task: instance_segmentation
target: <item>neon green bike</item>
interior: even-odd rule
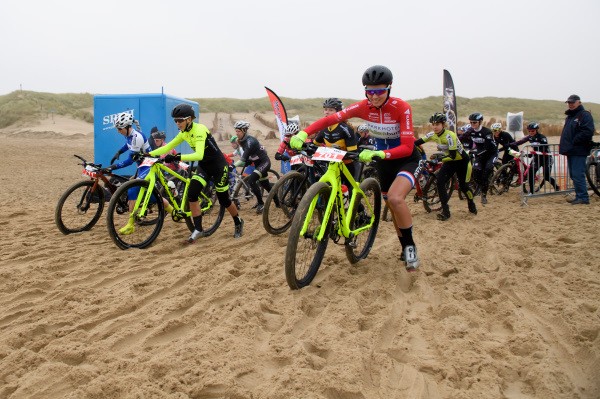
[[[291,289],[298,289],[310,284],[314,278],[320,266],[330,239],[345,246],[346,256],[352,265],[367,257],[373,245],[379,224],[381,209],[381,191],[378,181],[373,178],[366,178],[359,185],[342,161],[346,159],[358,159],[358,154],[327,147],[316,147],[310,144],[303,153],[315,160],[329,161],[328,168],[324,175],[306,191],[295,212],[290,229],[285,260],[285,272],[287,283]],[[342,174],[346,177],[352,188],[352,193],[346,209],[345,205],[341,179]]]
[[[173,208],[171,216],[174,222],[185,222],[190,232],[195,229],[189,208],[188,191],[191,180],[192,170],[191,166],[181,174],[176,172],[165,166],[162,159],[147,157],[142,160],[140,168],[149,167],[147,174],[142,178],[131,180],[121,185],[113,195],[108,207],[107,220],[107,226],[110,237],[120,249],[137,248],[146,248],[157,238],[162,228],[166,215],[164,198]],[[204,231],[209,235],[215,232],[223,219],[225,208],[217,203],[216,188],[210,179],[198,197],[205,227]],[[129,211],[119,213],[118,205],[125,199],[129,201]],[[132,220],[132,229],[125,229],[124,226],[129,225]],[[171,180],[167,180],[166,176],[170,176]]]

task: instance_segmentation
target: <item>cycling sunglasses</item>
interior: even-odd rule
[[[366,94],[371,96],[376,95],[380,96],[390,90],[389,86],[385,88],[373,89],[365,89]]]
[[[175,118],[173,119],[175,123],[180,123],[188,119],[190,117],[186,117],[184,118]]]

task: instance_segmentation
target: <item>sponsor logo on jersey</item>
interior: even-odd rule
[[[400,126],[398,123],[390,124],[376,123],[372,122],[368,122],[367,124],[371,132],[371,136],[375,138],[382,139],[395,139],[399,138],[400,134]]]

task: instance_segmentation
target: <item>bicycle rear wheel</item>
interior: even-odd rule
[[[202,190],[203,195],[198,198],[202,212],[202,227],[207,236],[212,235],[219,227],[224,217],[225,209],[218,201],[216,193],[216,189],[213,183],[209,182]],[[188,229],[192,232],[195,228],[193,220],[190,216],[185,218]],[[187,213],[189,210],[189,202],[184,205],[184,209]]]
[[[307,180],[305,175],[296,171],[291,171],[286,174],[274,184],[265,201],[263,213],[263,226],[268,233],[275,235],[281,234],[288,230],[291,225],[294,214],[300,201],[308,188]]]
[[[144,195],[148,188],[149,184],[146,180],[135,179],[127,182],[120,186],[111,198],[108,208],[107,217],[107,226],[109,235],[116,245],[122,249],[135,248],[146,248],[157,238],[162,228],[165,216],[164,209],[164,205],[159,190],[155,187],[152,192],[150,202],[146,214],[142,214],[137,210],[130,212],[122,212],[123,201],[126,201],[128,190],[138,191],[138,195]],[[130,232],[125,232],[119,231],[129,223],[130,217],[133,221],[133,230]]]
[[[591,188],[596,195],[600,196],[600,164],[591,162],[587,164],[586,171],[586,178],[588,182],[588,188]]]
[[[436,212],[442,209],[441,202],[438,191],[437,182],[437,174],[431,174],[428,180],[423,189],[423,204],[425,209],[428,213],[432,212]],[[454,190],[456,183],[456,177],[454,174],[451,179],[446,182],[445,189],[449,199],[452,194]]]
[[[331,187],[324,182],[317,182],[310,187],[299,204],[293,219],[290,229],[285,259],[285,272],[287,283],[291,289],[299,289],[311,283],[315,276],[320,266],[326,250],[332,226],[330,220],[321,222],[325,208],[331,194]],[[326,231],[321,241],[316,240],[316,236],[321,227],[322,223],[326,223]],[[307,230],[303,235],[299,234],[306,222]],[[311,204],[314,204],[314,211],[309,214]]]
[[[357,196],[350,224],[350,229],[355,230],[372,222],[371,227],[355,236],[345,242],[346,255],[349,261],[353,264],[367,257],[373,245],[377,233],[381,208],[381,190],[378,182],[372,178],[366,178],[360,185],[361,190],[364,192],[365,196]],[[365,205],[368,201],[369,206]]]
[[[87,181],[81,181],[68,188],[58,201],[55,211],[55,222],[59,230],[65,235],[89,230],[97,223],[103,211],[105,200],[105,195],[104,190],[99,183],[94,189],[94,181],[89,180]]]

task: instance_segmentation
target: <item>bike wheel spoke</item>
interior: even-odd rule
[[[122,249],[133,248],[144,248],[152,244],[160,232],[164,221],[164,207],[162,199],[155,188],[152,194],[147,209],[143,212],[139,209],[135,209],[131,213],[128,208],[128,194],[130,199],[135,200],[138,195],[145,195],[148,186],[148,182],[144,180],[132,180],[122,185],[113,195],[109,204],[107,216],[107,226],[109,234],[117,246]]]

